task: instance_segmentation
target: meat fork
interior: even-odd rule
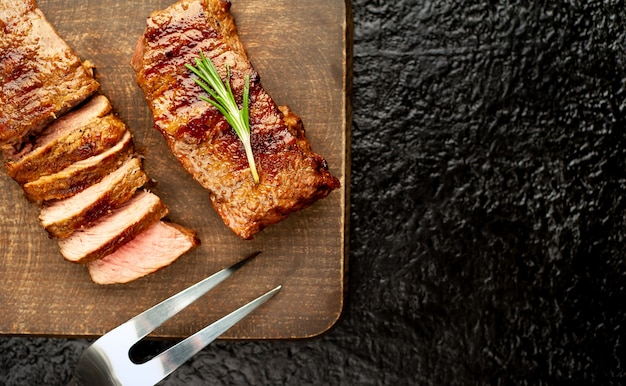
[[[259,306],[271,298],[281,289],[280,285],[225,316],[154,357],[145,363],[137,364],[132,362],[129,355],[131,347],[159,326],[189,305],[231,275],[258,254],[258,251],[239,262],[212,275],[165,300],[110,331],[98,339],[84,351],[80,358],[70,385],[82,386],[141,385],[154,385],[170,374],[189,359]]]

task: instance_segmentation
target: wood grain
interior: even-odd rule
[[[2,289],[0,293],[0,334],[91,337],[100,335],[170,295],[257,250],[263,253],[228,280],[156,331],[153,337],[174,338],[186,336],[279,283],[283,284],[283,289],[277,296],[224,335],[228,339],[276,339],[312,337],[327,331],[339,318],[343,307],[346,269],[349,172],[351,34],[349,4],[343,0],[233,0],[232,10],[249,57],[260,74],[264,86],[279,104],[287,104],[302,117],[312,148],[327,159],[332,173],[340,179],[343,187],[316,204],[263,231],[251,241],[242,241],[226,228],[211,207],[207,193],[182,168],[171,155],[161,135],[152,128],[152,117],[129,64],[136,41],[143,32],[146,18],[152,11],[167,7],[172,1],[74,0],[40,0],[39,5],[59,33],[83,60],[89,59],[95,64],[97,77],[119,116],[130,126],[138,149],[145,157],[145,170],[156,183],[153,189],[171,208],[169,218],[198,232],[203,244],[167,268],[127,285],[99,286],[91,282],[85,267],[64,261],[54,240],[49,239],[37,221],[38,209],[27,201],[17,184],[4,173],[0,174],[0,244]]]

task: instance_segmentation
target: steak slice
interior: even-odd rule
[[[200,243],[194,232],[179,225],[162,221],[158,221],[111,254],[87,264],[92,281],[98,284],[119,284],[129,282],[157,271],[169,265],[182,255],[195,247]]]
[[[141,161],[136,158],[132,158],[112,173],[103,178],[100,182],[67,199],[52,202],[43,206],[39,218],[40,222],[52,237],[64,238],[70,235],[77,229],[91,224],[102,216],[107,214],[128,200],[134,195],[135,191],[146,183],[148,178],[141,168]]]
[[[99,84],[93,77],[89,63],[83,64],[78,57],[59,36],[32,0],[20,1],[1,0],[0,5],[0,103],[0,146],[5,151],[11,152],[13,147],[19,148],[22,141],[32,134],[36,134],[48,124],[87,98],[98,90]]]
[[[76,162],[57,173],[44,176],[34,181],[24,184],[22,187],[27,196],[30,200],[35,202],[62,199],[69,197],[81,191],[98,182],[107,175],[124,163],[134,153],[132,138],[130,132],[126,131],[123,137],[115,146],[100,154],[81,161]]]
[[[212,204],[227,226],[236,234],[245,239],[249,239],[266,226],[282,220],[290,213],[308,206],[340,186],[339,180],[330,174],[326,160],[312,151],[306,138],[301,120],[286,107],[279,108],[261,86],[260,78],[248,60],[230,12],[230,2],[218,0],[181,0],[164,10],[155,12],[148,18],[145,33],[139,40],[131,63],[137,74],[137,82],[143,91],[153,113],[155,127],[164,135],[172,152],[188,172],[209,191]],[[194,76],[183,66],[187,63],[194,64],[201,50],[213,61],[223,80],[227,77],[227,65],[231,73],[230,83],[237,100],[241,101],[245,74],[250,76],[250,119],[252,148],[261,181],[256,184],[251,175],[243,147],[234,131],[215,107],[199,99],[200,89],[193,80]]]
[[[6,164],[7,170],[10,176],[19,183],[23,184],[60,171],[73,163],[99,154],[117,144],[128,128],[121,120],[111,113],[111,106],[107,98],[101,95],[95,97],[82,107],[60,118],[45,129],[33,143],[34,149],[17,160]]]
[[[168,214],[168,209],[156,195],[143,190],[137,192],[134,197],[109,215],[101,217],[95,224],[88,228],[84,228],[76,231],[69,236],[58,241],[61,254],[69,261],[77,263],[86,263],[103,257],[112,253],[121,246],[131,240],[149,226]]]

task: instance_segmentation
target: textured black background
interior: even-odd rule
[[[418,384],[427,385],[470,384],[595,384],[626,384],[626,247],[626,168],[626,8],[623,1],[562,1],[352,0],[354,19],[354,70],[349,294],[343,318],[330,333],[318,339],[293,342],[215,342],[163,383],[168,385],[239,384]],[[0,385],[64,385],[87,342],[79,339],[0,338]],[[142,348],[147,352],[160,342]]]

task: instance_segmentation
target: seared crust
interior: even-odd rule
[[[104,116],[93,116],[86,121],[74,124],[74,118],[85,110],[88,106],[74,112],[70,113],[56,121],[41,134],[45,135],[49,132],[62,131],[65,124],[72,124],[71,130],[66,130],[43,146],[39,146],[16,161],[6,163],[7,171],[12,178],[21,184],[33,181],[43,176],[57,173],[75,162],[80,161],[99,154],[117,144],[127,130],[127,126],[117,117],[110,113],[110,104],[108,111]],[[98,100],[105,96],[97,96]]]
[[[92,76],[90,67],[83,64],[70,48],[57,34],[33,1],[19,2],[3,0],[0,15],[0,69],[0,139],[0,145],[6,151],[20,144],[27,136],[36,134],[48,124],[97,91],[99,86]]]
[[[164,136],[177,159],[209,193],[212,204],[227,226],[240,237],[249,239],[266,226],[282,220],[290,213],[306,207],[339,187],[339,181],[330,174],[326,161],[319,155],[312,152],[299,118],[287,108],[279,109],[262,87],[258,73],[254,70],[246,55],[238,35],[233,18],[229,11],[230,2],[217,0],[182,0],[165,10],[153,13],[148,20],[145,33],[138,43],[132,64],[137,73],[137,81],[145,94],[153,113],[155,126]],[[237,100],[241,101],[245,74],[250,76],[250,119],[252,147],[260,178],[258,185],[252,178],[242,144],[223,116],[212,106],[198,98],[200,92],[185,64],[194,62],[201,50],[214,62],[223,79],[227,78],[227,65],[231,73],[231,85]]]
[[[122,164],[133,155],[134,151],[131,133],[127,131],[124,136],[117,145],[106,151],[96,156],[74,163],[57,173],[46,175],[34,181],[24,184],[22,187],[28,198],[32,201],[37,202],[67,198],[72,196],[82,191],[101,180]]]
[[[67,237],[80,228],[89,226],[127,201],[134,195],[135,191],[147,182],[148,177],[141,168],[141,160],[133,158],[114,172],[105,177],[102,181],[67,199],[50,203],[42,208],[39,218],[42,225],[52,237]]]

